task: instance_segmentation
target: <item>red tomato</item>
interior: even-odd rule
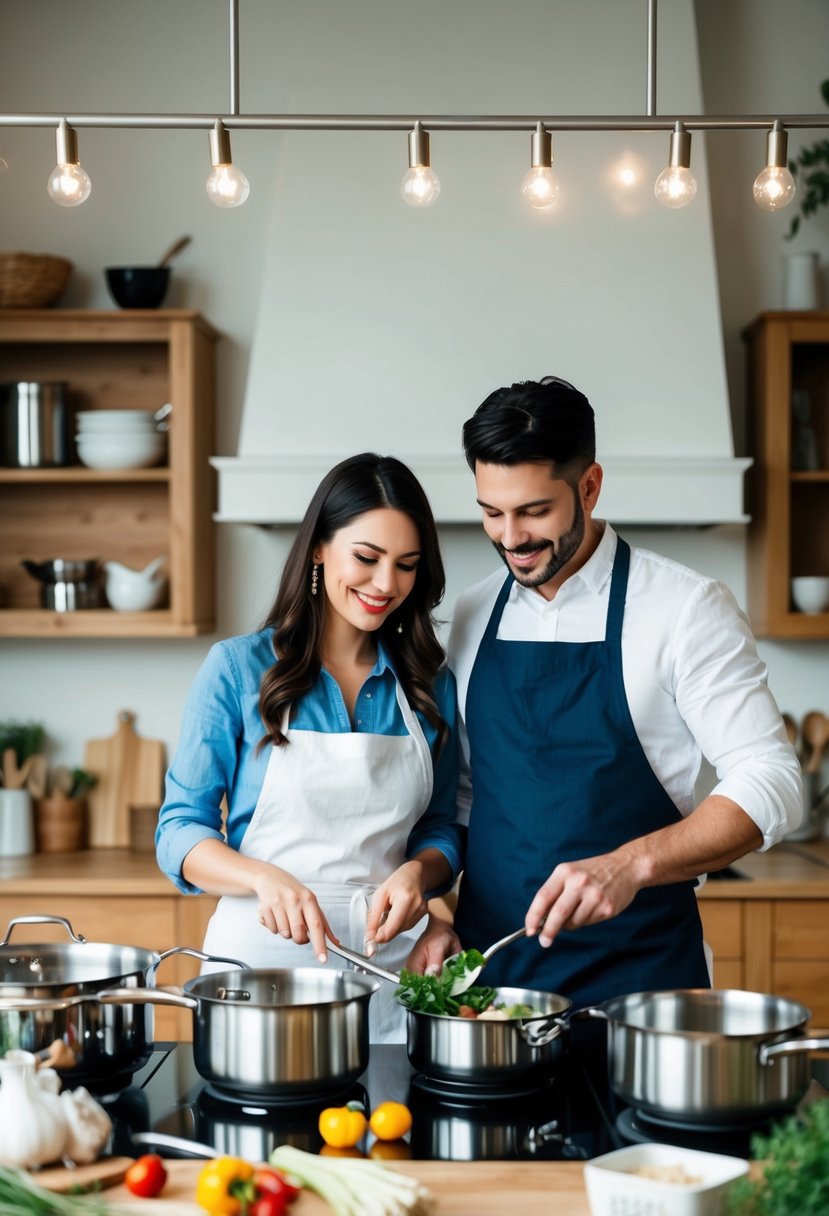
[[[284,1216],[288,1203],[287,1196],[273,1193],[263,1193],[247,1207],[248,1216]]]
[[[288,1181],[287,1177],[278,1170],[267,1167],[260,1167],[255,1170],[252,1181],[257,1196],[268,1194],[284,1196],[287,1203],[291,1203],[297,1198],[300,1188]]]
[[[157,1196],[162,1190],[167,1180],[167,1171],[160,1156],[153,1154],[148,1154],[140,1157],[128,1168],[124,1179],[127,1189],[133,1194],[140,1197],[151,1198]]]

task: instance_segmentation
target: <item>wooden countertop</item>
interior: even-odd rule
[[[154,854],[136,853],[121,849],[97,849],[71,854],[37,854],[26,857],[0,859],[0,884],[5,895],[92,896],[121,896],[174,897],[180,894],[171,882],[158,870]],[[746,875],[750,880],[710,880],[699,894],[701,899],[829,899],[829,837],[814,842],[798,844],[781,843],[764,853],[752,853],[735,863],[733,869]]]
[[[586,1194],[582,1164],[569,1162],[453,1162],[395,1162],[393,1168],[417,1178],[431,1190],[436,1199],[435,1216],[500,1216],[519,1208],[522,1216],[588,1216],[590,1212]],[[141,1206],[151,1213],[178,1213],[184,1216],[204,1212],[194,1203],[195,1181],[205,1162],[192,1160],[166,1161],[169,1175],[163,1194],[151,1201],[133,1198],[123,1185],[107,1189],[101,1196],[108,1202]],[[322,1216],[332,1210],[323,1200],[306,1190],[290,1208],[291,1216]]]

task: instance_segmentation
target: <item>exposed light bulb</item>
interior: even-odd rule
[[[558,197],[559,189],[558,181],[552,171],[552,137],[541,122],[538,123],[531,139],[531,168],[523,178],[521,188],[522,196],[527,203],[535,208],[542,209],[553,206]]]
[[[792,200],[796,191],[795,181],[787,166],[787,147],[788,137],[780,122],[776,121],[767,136],[766,166],[756,177],[753,187],[753,197],[758,206],[770,212],[776,211],[788,205]]]
[[[230,208],[242,205],[248,198],[250,191],[250,184],[245,174],[233,164],[230,143],[229,133],[221,120],[217,119],[210,133],[210,145],[212,169],[206,183],[206,191],[211,202],[222,208]]]
[[[690,170],[681,166],[668,166],[657,177],[655,185],[655,194],[660,203],[670,208],[679,208],[688,204],[693,198],[697,189],[697,183]]]
[[[550,207],[556,202],[559,192],[559,184],[551,168],[538,166],[531,169],[523,178],[521,189],[522,196],[529,205],[539,209]]]
[[[90,178],[79,162],[76,133],[63,119],[57,128],[56,137],[57,163],[47,182],[47,190],[53,201],[62,206],[70,207],[82,204],[90,195],[92,186]]]
[[[440,193],[440,181],[431,166],[430,157],[430,138],[428,132],[424,131],[420,122],[416,122],[413,131],[408,134],[408,146],[409,168],[401,181],[401,194],[404,200],[409,206],[421,208],[432,205],[437,199]]]
[[[440,194],[440,182],[434,170],[427,166],[414,166],[407,171],[401,183],[401,194],[405,202],[413,207],[424,207],[432,205]]]
[[[245,174],[233,164],[229,163],[214,166],[206,182],[206,189],[209,199],[217,206],[227,208],[239,206],[245,202],[250,192],[250,184]]]
[[[658,176],[655,183],[654,192],[658,201],[669,208],[680,208],[691,202],[697,191],[697,182],[690,170],[691,137],[681,122],[677,122],[674,130],[671,134],[669,164]]]

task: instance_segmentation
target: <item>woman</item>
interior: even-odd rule
[[[344,966],[326,950],[326,937],[367,953],[382,943],[384,966],[402,966],[415,940],[408,933],[426,913],[426,899],[450,886],[460,867],[460,831],[454,819],[458,763],[455,690],[431,616],[445,589],[435,522],[422,487],[408,468],[394,458],[362,453],[330,470],[315,493],[289,553],[275,601],[260,632],[221,642],[212,648],[192,687],[184,713],[182,741],[170,771],[156,838],[159,866],[181,890],[221,895],[203,945],[210,954],[242,958],[250,967]],[[388,984],[371,1001],[372,1039],[403,1039],[403,1015]],[[223,831],[221,805],[224,796],[229,807]]]

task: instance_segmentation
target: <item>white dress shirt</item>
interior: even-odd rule
[[[632,547],[622,635],[623,678],[630,711],[641,746],[655,774],[683,816],[695,809],[694,788],[703,755],[716,771],[718,781],[712,793],[730,798],[749,815],[763,834],[763,851],[799,824],[802,813],[801,767],[787,737],[777,704],[767,686],[767,669],[758,655],[750,627],[727,586],[648,550]],[[604,639],[611,575],[618,537],[610,525],[594,521],[604,528],[601,541],[589,560],[547,602],[538,591],[513,583],[498,629],[498,639],[531,642],[586,642]],[[450,664],[457,678],[463,761],[468,770],[469,752],[465,729],[467,691],[473,663],[506,571],[502,568],[463,593],[456,609],[448,648]]]

